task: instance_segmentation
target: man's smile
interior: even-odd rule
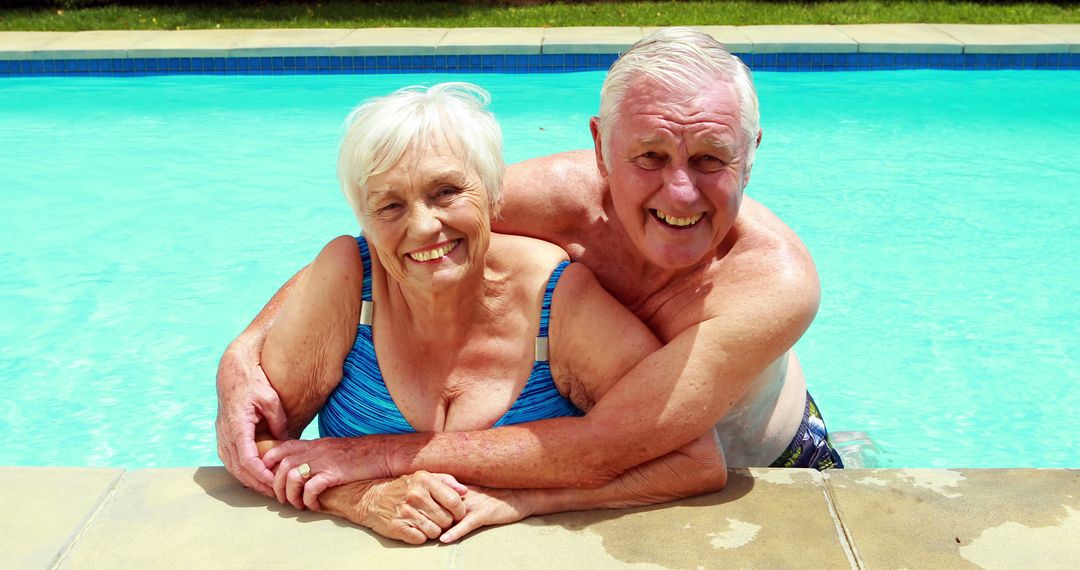
[[[649,209],[650,213],[657,219],[666,225],[679,228],[691,227],[701,220],[704,214],[699,212],[699,213],[689,217],[677,217],[657,209]]]

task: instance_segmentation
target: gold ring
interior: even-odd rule
[[[297,467],[297,470],[300,476],[305,480],[310,477],[311,471],[310,465],[308,463],[304,463]]]

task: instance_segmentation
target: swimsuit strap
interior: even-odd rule
[[[361,254],[364,273],[362,287],[362,300],[367,301],[372,301],[371,280],[371,268],[369,248],[365,238],[361,235],[355,237]]]
[[[360,315],[360,324],[369,326],[373,324],[372,276],[369,248],[365,238],[360,234],[356,239],[361,254],[363,270],[362,293],[362,299]]]
[[[540,322],[538,335],[535,342],[535,360],[539,362],[546,362],[548,359],[548,326],[550,315],[550,309],[553,293],[557,283],[563,271],[570,263],[570,261],[565,260],[556,266],[548,280],[543,298]]]

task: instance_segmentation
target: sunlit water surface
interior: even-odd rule
[[[357,101],[406,85],[454,79],[478,82],[490,91],[504,129],[508,162],[589,145],[587,121],[597,107],[601,72],[557,75],[435,75],[6,79],[0,82],[0,420],[0,464],[146,467],[216,464],[214,371],[221,351],[279,286],[331,237],[357,229],[335,183],[334,165],[341,120]],[[980,72],[904,71],[864,73],[758,73],[764,135],[748,194],[763,202],[795,229],[813,252],[824,295],[816,322],[797,347],[817,402],[834,432],[862,432],[875,444],[877,465],[902,467],[1079,467],[1080,399],[1077,351],[1080,214],[1080,72]]]

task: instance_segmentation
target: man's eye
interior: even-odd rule
[[[400,204],[394,203],[391,203],[380,206],[377,210],[377,213],[382,214],[389,213],[401,207]]]
[[[639,167],[646,169],[656,169],[662,167],[665,161],[664,157],[658,153],[650,151],[640,155],[635,162],[637,163]]]
[[[695,167],[700,171],[709,173],[721,170],[726,164],[726,162],[720,158],[712,155],[702,155],[694,158]]]

